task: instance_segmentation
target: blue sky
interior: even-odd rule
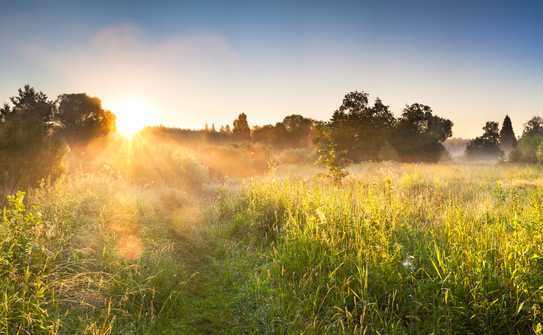
[[[293,1],[86,1],[0,1],[0,98],[5,101],[22,85],[30,83],[52,96],[67,92],[84,92],[101,97],[106,105],[111,106],[132,96],[144,97],[151,103],[154,122],[183,127],[200,127],[205,123],[227,124],[240,112],[247,113],[251,123],[274,122],[289,114],[299,113],[318,119],[327,119],[349,90],[365,90],[373,97],[380,96],[398,115],[406,103],[421,102],[431,105],[436,113],[454,120],[454,136],[477,136],[486,120],[502,121],[505,114],[510,114],[518,133],[526,120],[543,112],[543,2],[539,1]]]

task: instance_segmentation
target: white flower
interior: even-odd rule
[[[410,255],[408,255],[404,261],[402,263],[403,266],[411,272],[415,270],[414,261],[415,260],[414,256]]]

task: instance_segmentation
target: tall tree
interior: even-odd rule
[[[498,159],[502,157],[504,153],[500,148],[499,143],[500,137],[499,130],[499,126],[497,122],[490,121],[485,124],[483,128],[483,135],[472,140],[468,144],[466,148],[466,156],[471,159]]]
[[[0,135],[0,182],[1,192],[12,192],[19,188],[24,188],[35,185],[39,180],[48,176],[55,177],[61,172],[61,162],[66,149],[58,135],[60,124],[54,103],[42,92],[37,91],[28,85],[18,91],[18,95],[10,98],[11,106],[6,104],[1,110]]]
[[[345,152],[345,156],[349,159],[354,161],[373,160],[380,160],[379,154],[383,146],[387,145],[388,139],[393,128],[395,120],[388,106],[384,105],[378,97],[373,106],[369,106],[369,97],[368,93],[355,91],[346,94],[339,108],[334,112],[332,117],[326,126],[330,128],[330,136],[337,146],[337,150],[341,152]]]
[[[243,113],[238,116],[238,117],[233,123],[233,134],[236,139],[239,140],[245,141],[250,139],[251,134],[247,119],[247,115]]]
[[[58,115],[63,126],[61,133],[70,144],[81,143],[87,142],[91,139],[111,133],[115,128],[115,118],[114,114],[102,108],[100,99],[82,93],[80,94],[64,94],[59,96],[58,101]]]
[[[510,117],[506,115],[503,122],[502,127],[500,131],[499,136],[500,147],[502,151],[507,154],[515,148],[517,144],[517,140],[513,130],[512,123]]]
[[[446,139],[452,136],[452,128],[453,124],[450,120],[434,115],[430,106],[425,105],[418,103],[414,103],[405,107],[401,116],[398,120],[395,129],[395,133],[393,139],[393,143],[403,161],[437,161],[447,154],[445,149],[442,144]]]
[[[18,95],[10,98],[12,106],[5,104],[0,113],[2,114],[2,121],[0,124],[0,147],[7,148],[27,147],[30,140],[37,139],[42,139],[59,126],[57,115],[53,102],[42,92],[37,91],[28,85],[23,88],[18,90]]]

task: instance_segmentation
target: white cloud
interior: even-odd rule
[[[70,45],[62,45],[53,49],[45,48],[41,42],[34,43],[23,50],[25,56],[31,58],[36,63],[45,63],[49,72],[54,74],[53,81],[59,81],[56,86],[63,92],[82,91],[101,97],[104,101],[121,99],[125,96],[145,96],[156,104],[156,108],[161,111],[157,118],[158,123],[168,123],[192,126],[199,125],[210,114],[207,119],[220,118],[221,109],[217,104],[221,100],[219,95],[214,99],[209,98],[222,86],[227,87],[229,81],[234,80],[234,75],[239,72],[239,62],[234,51],[224,36],[212,33],[199,33],[187,35],[175,35],[164,39],[148,38],[138,27],[126,24],[106,27],[92,35],[88,40]]]

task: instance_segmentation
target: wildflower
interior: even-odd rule
[[[403,266],[407,269],[412,272],[415,270],[414,261],[415,260],[414,256],[410,255],[408,255],[404,261],[402,263]]]

